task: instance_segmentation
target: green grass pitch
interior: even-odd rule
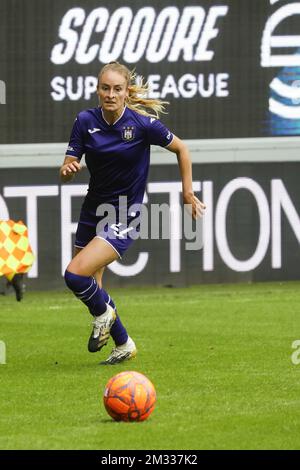
[[[292,343],[300,338],[300,282],[246,285],[205,285],[179,289],[163,288],[112,289],[111,293],[119,308],[119,312],[138,348],[138,357],[134,360],[117,366],[100,366],[99,362],[107,356],[113,346],[112,341],[98,354],[88,354],[86,344],[91,331],[90,316],[80,302],[68,292],[27,292],[22,302],[17,303],[13,296],[0,297],[0,339],[6,343],[8,364],[0,365],[0,449],[141,449],[145,450],[234,449],[300,449],[300,366],[292,363]],[[148,376],[155,385],[158,399],[155,410],[147,421],[140,423],[116,423],[107,415],[102,402],[103,389],[109,378],[123,370],[136,370]]]

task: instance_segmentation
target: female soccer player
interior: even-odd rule
[[[183,202],[192,206],[192,217],[196,218],[203,213],[205,206],[193,193],[191,163],[188,150],[184,143],[164,126],[158,118],[166,103],[159,100],[146,99],[147,86],[134,84],[135,74],[119,63],[113,62],[104,66],[98,76],[97,94],[101,106],[80,112],[75,120],[64,162],[60,170],[60,175],[63,182],[70,181],[76,173],[81,170],[80,159],[85,153],[86,164],[90,174],[89,188],[83,204],[76,234],[75,255],[65,271],[65,283],[86,306],[94,317],[93,328],[88,344],[88,351],[97,352],[106,344],[111,334],[116,346],[103,364],[115,364],[134,357],[137,352],[134,341],[128,335],[116,311],[115,304],[102,286],[102,276],[106,266],[123,255],[134,240],[130,236],[130,223],[136,218],[136,213],[128,213],[126,209],[135,204],[142,204],[148,172],[150,155],[150,145],[155,144],[166,148],[177,155],[182,182]],[[115,222],[100,226],[104,213],[100,216],[96,209],[107,203],[115,209]],[[127,197],[127,204],[125,208],[120,196]]]

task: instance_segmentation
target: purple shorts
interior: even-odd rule
[[[120,258],[121,258],[126,251],[131,245],[134,242],[135,238],[131,236],[133,231],[129,224],[135,218],[131,217],[127,218],[127,223],[120,223],[118,220],[111,224],[109,223],[105,225],[101,224],[101,221],[105,218],[102,216],[97,216],[94,211],[89,210],[85,208],[82,208],[75,238],[75,247],[79,248],[83,248],[95,237],[103,239],[116,251]]]

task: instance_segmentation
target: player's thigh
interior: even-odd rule
[[[107,265],[119,258],[117,252],[104,240],[96,237],[89,242],[87,246],[80,250],[72,260],[68,266],[67,270],[76,274],[84,276],[89,276],[93,275]]]
[[[80,248],[75,246],[74,249],[74,253],[73,258],[80,252],[81,252],[83,248]]]
[[[99,269],[94,273],[94,276],[100,288],[102,288],[102,278],[104,273],[105,267],[103,267]]]

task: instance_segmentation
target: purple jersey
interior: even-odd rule
[[[89,190],[85,201],[98,204],[109,203],[118,206],[119,196],[127,196],[128,208],[133,204],[142,203],[149,167],[151,144],[158,145],[165,147],[171,143],[173,135],[160,121],[151,117],[142,115],[126,107],[123,113],[117,121],[111,125],[103,118],[102,109],[98,107],[83,111],[78,114],[73,127],[66,155],[81,158],[84,153],[90,175]]]

